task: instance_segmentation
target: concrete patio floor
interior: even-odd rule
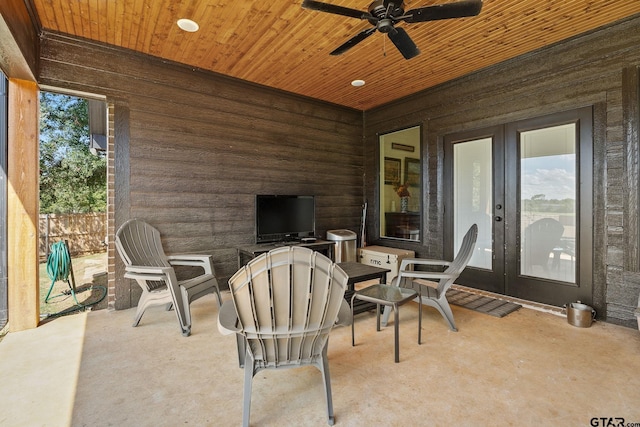
[[[640,425],[640,334],[637,330],[596,321],[589,329],[570,326],[565,318],[549,313],[523,308],[501,319],[453,306],[459,332],[451,332],[435,310],[424,309],[422,346],[417,344],[417,305],[412,302],[400,308],[400,364],[393,363],[393,325],[375,332],[375,315],[366,313],[356,316],[356,347],[351,346],[350,327],[339,327],[332,332],[329,349],[336,426],[399,426],[403,425],[462,426],[592,426],[591,418],[624,418],[625,424]],[[243,371],[238,368],[235,338],[218,334],[216,323],[217,309],[213,295],[194,302],[192,336],[182,337],[174,314],[155,307],[147,311],[138,328],[131,327],[134,310],[114,311],[101,310],[58,318],[32,330],[8,334],[0,343],[0,426],[228,426],[241,424]],[[253,426],[326,426],[326,409],[320,373],[312,367],[279,371],[261,371],[254,379],[251,420]]]

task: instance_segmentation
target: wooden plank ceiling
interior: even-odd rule
[[[330,52],[354,35],[371,25],[367,21],[300,8],[302,0],[25,0],[35,6],[42,29],[69,34],[110,44],[302,95],[361,110],[366,110],[494,64],[640,13],[640,0],[485,0],[480,14],[476,17],[397,25],[404,27],[421,51],[421,55],[406,61],[386,36],[377,32],[341,56],[329,56]],[[371,0],[325,0],[329,3],[366,11]],[[175,23],[179,18],[190,18],[200,25],[199,31],[192,33],[181,31]],[[452,0],[406,0],[405,10],[429,5],[447,3]],[[355,79],[365,80],[366,85],[356,88],[349,84]]]

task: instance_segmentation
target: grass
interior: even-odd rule
[[[51,279],[47,273],[47,265],[45,261],[39,265],[40,313],[42,319],[76,312],[89,308],[93,310],[106,308],[107,304],[106,294],[107,278],[106,252],[84,256],[72,257],[71,264],[75,281],[75,292],[77,303],[70,291],[71,285],[64,281],[56,281],[50,294],[49,300],[44,302],[51,285]],[[69,276],[70,284],[74,283]]]

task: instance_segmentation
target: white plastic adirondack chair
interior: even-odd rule
[[[249,426],[252,381],[255,374],[264,369],[278,369],[313,365],[321,371],[324,381],[329,425],[333,425],[334,420],[327,350],[330,330],[337,324],[349,325],[351,320],[349,305],[344,298],[348,277],[345,272],[324,255],[306,248],[293,246],[275,249],[254,259],[234,274],[229,281],[232,299],[225,302],[219,312],[218,325],[222,334],[236,333],[238,338],[238,352],[240,367],[244,366],[243,426]]]
[[[160,305],[167,305],[167,309],[174,308],[184,336],[189,336],[191,332],[191,320],[190,303],[199,298],[210,293],[215,293],[220,307],[221,301],[218,284],[214,274],[211,255],[188,254],[168,256],[163,251],[159,231],[144,221],[137,219],[133,219],[124,223],[119,229],[116,234],[115,244],[118,252],[125,265],[125,273],[124,277],[136,280],[142,289],[142,294],[138,304],[133,327],[137,326],[144,312],[149,306]],[[180,265],[201,267],[204,271],[200,276],[178,282],[173,266]]]
[[[419,296],[415,301],[436,308],[447,321],[452,331],[457,331],[452,311],[445,294],[466,267],[473,254],[477,238],[478,230],[477,224],[473,224],[464,236],[460,249],[453,261],[412,258],[404,259],[401,264],[399,273],[393,280],[393,285],[411,288],[418,290]],[[417,265],[446,267],[444,271],[438,272],[418,271],[414,269]],[[420,279],[438,282],[437,288],[420,283]],[[383,324],[386,325],[391,311],[386,306],[383,316]]]

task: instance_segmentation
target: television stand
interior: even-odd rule
[[[240,268],[248,263],[252,259],[262,254],[274,249],[285,246],[299,246],[308,248],[321,253],[333,260],[334,252],[335,242],[316,239],[312,242],[296,241],[277,242],[257,244],[242,246],[238,247],[238,268]]]
[[[275,247],[292,246],[300,244],[300,241],[294,240],[288,240],[284,241],[281,241],[269,243],[265,243],[259,244],[258,245],[262,246]]]

